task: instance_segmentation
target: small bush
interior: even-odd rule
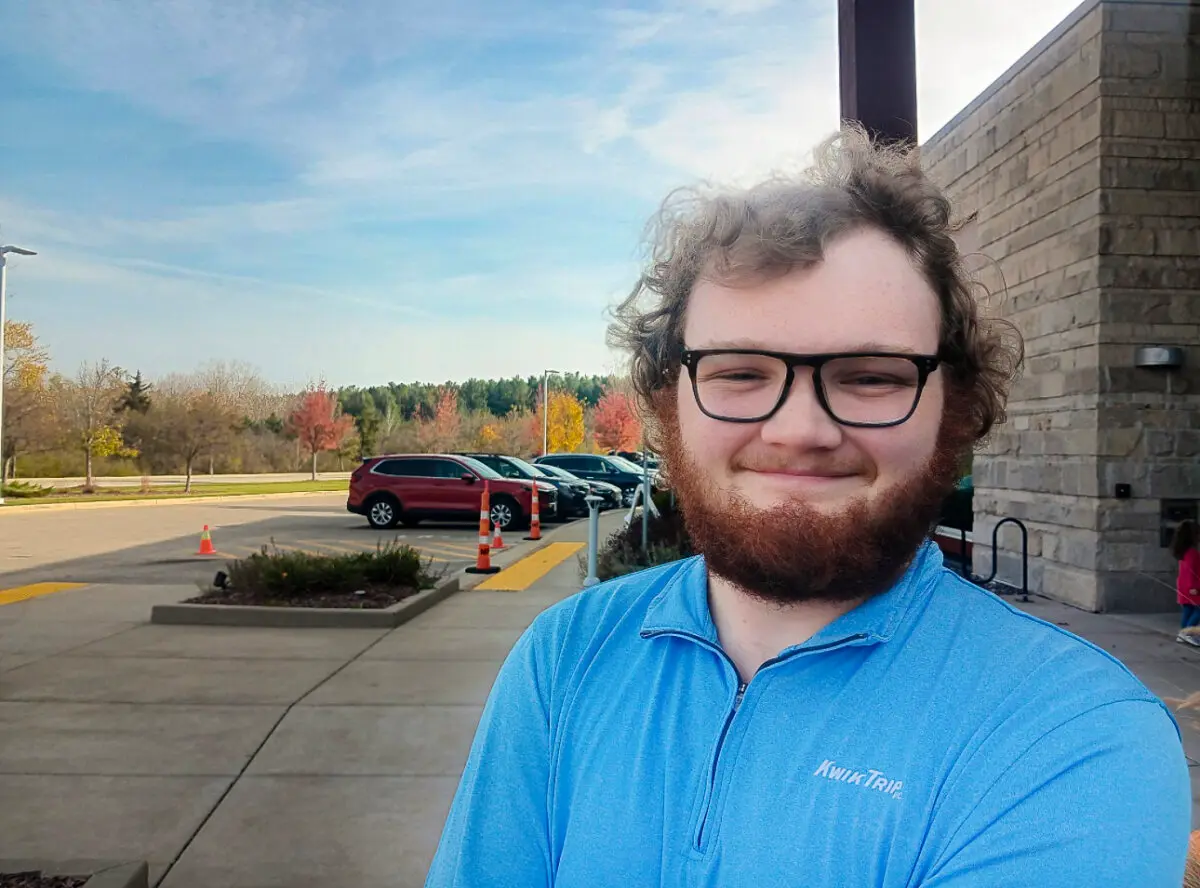
[[[321,594],[351,594],[361,590],[413,589],[419,590],[432,587],[440,577],[432,571],[432,561],[424,564],[419,550],[397,542],[378,545],[376,551],[333,555],[318,555],[297,551],[281,550],[272,542],[270,546],[263,545],[261,552],[229,564],[229,581],[234,589],[268,594],[282,598],[303,597]]]
[[[689,557],[693,554],[680,511],[670,508],[669,502],[665,499],[658,507],[664,511],[658,516],[651,515],[648,523],[647,550],[642,549],[642,521],[639,514],[628,525],[613,533],[603,544],[597,556],[597,577],[604,580]],[[582,564],[582,573],[586,576],[586,559]]]
[[[17,480],[6,483],[3,487],[3,497],[16,499],[25,498],[34,498],[47,496],[54,492],[54,488],[40,486]]]

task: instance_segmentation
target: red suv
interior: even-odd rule
[[[469,457],[439,454],[403,454],[367,458],[351,475],[347,508],[349,512],[365,516],[372,527],[385,530],[399,523],[407,527],[416,526],[422,519],[469,520],[478,518],[485,479],[490,491],[490,514],[493,525],[498,524],[502,530],[526,525],[531,514],[533,485],[537,483],[540,517],[549,521],[557,513],[557,489],[551,484],[529,480],[506,478],[482,463]]]

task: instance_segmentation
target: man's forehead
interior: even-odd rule
[[[709,278],[698,281],[689,298],[684,320],[687,347],[740,347],[802,352],[915,350],[926,353],[938,341],[941,323],[940,310],[935,292],[901,249],[873,239],[848,237],[842,245],[834,244],[820,263],[753,283],[727,284]],[[871,344],[887,348],[867,348]]]

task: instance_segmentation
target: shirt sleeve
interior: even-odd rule
[[[917,884],[923,888],[1047,888],[1179,888],[1183,881],[1191,817],[1190,781],[1176,725],[1162,705],[1145,700],[1127,700],[1100,705],[1049,731],[1013,760],[987,788],[966,791],[956,812],[966,812],[937,862]]]
[[[550,761],[548,676],[551,671],[535,624],[521,636],[507,657],[489,694],[425,884],[426,888],[476,888],[505,885],[538,888],[552,884],[547,807]]]

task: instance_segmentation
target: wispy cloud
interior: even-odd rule
[[[28,95],[5,91],[28,170],[43,170],[0,185],[0,221],[13,239],[37,242],[44,254],[20,270],[25,304],[55,352],[71,363],[89,349],[159,357],[164,371],[251,347],[271,373],[297,374],[296,336],[323,340],[321,359],[348,363],[324,368],[329,378],[365,379],[368,373],[451,376],[482,360],[498,375],[561,348],[559,360],[604,364],[603,309],[632,283],[641,226],[667,189],[701,178],[740,182],[797,162],[837,124],[836,4],[831,0],[661,0],[634,6],[536,0],[445,0],[436,5],[356,0],[351,13],[333,0],[58,0],[6,11],[0,54]],[[929,135],[1071,10],[1072,0],[918,0],[922,133]],[[335,331],[352,343],[365,332],[397,339],[384,361],[362,346],[331,342]],[[116,148],[101,165],[90,159],[115,129],[139,154]],[[163,350],[131,331],[144,329],[173,332],[178,346]],[[36,113],[48,89],[58,94],[61,119],[43,120]],[[227,306],[219,324],[195,307]]]

